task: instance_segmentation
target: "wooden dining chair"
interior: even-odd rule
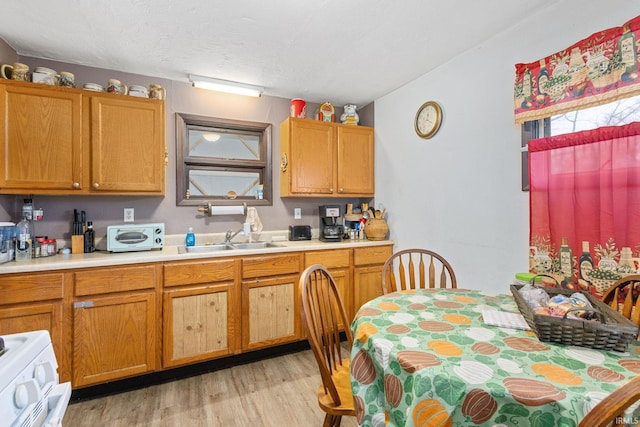
[[[302,274],[299,281],[302,320],[306,331],[308,341],[318,365],[322,382],[318,389],[318,399],[319,405],[326,414],[322,427],[339,427],[343,416],[356,416],[350,380],[350,357],[342,358],[342,351],[339,324],[346,325],[350,324],[334,279],[324,266],[316,264],[307,268]],[[353,343],[353,336],[348,325],[344,330],[349,350]]]
[[[631,424],[629,419],[625,420],[624,413],[625,410],[640,400],[640,376],[637,376],[618,388],[608,395],[589,411],[580,422],[578,427],[604,427],[610,425],[627,425]]]
[[[629,275],[614,282],[604,294],[601,300],[640,327],[640,275]]]
[[[405,249],[397,252],[390,256],[384,264],[382,272],[382,288],[383,294],[400,290],[420,288],[457,288],[457,283],[454,271],[450,264],[442,256],[435,252],[424,249]]]

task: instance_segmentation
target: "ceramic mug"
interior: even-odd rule
[[[165,99],[166,95],[166,90],[162,86],[158,84],[153,83],[149,85],[149,96],[150,98],[159,99]]]
[[[52,85],[58,85],[59,77],[56,71],[49,68],[43,67],[35,67],[32,77],[32,82],[45,84]]]
[[[0,74],[3,78],[8,79],[24,81],[30,81],[29,74],[29,67],[25,64],[16,62],[10,65],[8,64],[3,64],[0,68]],[[9,70],[11,74],[7,75],[7,70]]]
[[[107,88],[107,92],[121,94],[125,94],[129,91],[127,86],[116,79],[109,79],[108,82]]]
[[[58,83],[60,86],[67,87],[75,88],[75,77],[73,73],[63,71],[59,73],[59,79]]]

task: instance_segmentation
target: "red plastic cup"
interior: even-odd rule
[[[306,101],[300,98],[296,98],[291,100],[290,105],[290,113],[291,117],[306,118]]]

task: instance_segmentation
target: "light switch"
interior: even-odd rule
[[[294,208],[294,219],[301,219],[302,215],[301,214],[301,208]]]

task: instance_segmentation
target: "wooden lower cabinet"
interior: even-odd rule
[[[301,256],[297,254],[292,254],[247,258],[243,259],[242,274],[242,350],[251,350],[299,340],[303,337],[300,329],[299,302],[297,285],[301,266]]]
[[[305,268],[315,264],[320,264],[327,268],[331,274],[336,284],[348,319],[352,321],[354,313],[352,307],[352,301],[353,295],[352,288],[352,274],[351,270],[352,254],[352,249],[339,249],[337,250],[319,251],[307,252],[305,255]],[[339,324],[341,329],[350,326]]]
[[[76,297],[73,304],[73,387],[79,387],[101,383],[151,372],[159,368],[159,354],[158,331],[160,326],[159,317],[159,306],[156,295],[159,284],[159,266],[149,265],[88,270],[75,273],[75,289]]]
[[[301,320],[299,293],[299,277],[304,268],[320,263],[329,269],[339,290],[348,318],[352,319],[359,307],[381,293],[381,273],[383,264],[391,254],[393,245],[383,245],[300,252],[289,252],[258,256],[246,256],[136,264],[46,272],[22,273],[0,275],[0,335],[39,330],[49,330],[59,366],[60,381],[71,381],[74,388],[90,386],[166,369],[306,339]]]
[[[194,263],[190,262],[173,263],[165,265],[165,273],[163,297],[163,367],[173,367],[229,355],[237,352],[238,322],[238,287],[235,283],[236,269],[240,262],[230,259]]]
[[[66,335],[68,328],[64,328],[63,314],[66,277],[65,273],[53,273],[49,274],[19,274],[0,276],[0,336],[39,330],[47,330],[51,337],[58,364],[58,372],[61,382],[71,380],[70,340]]]
[[[354,269],[353,292],[353,316],[357,312],[362,305],[378,296],[382,295],[382,286],[381,282],[382,276],[382,268],[387,259],[392,255],[393,249],[392,245],[386,246],[378,246],[354,249]]]

